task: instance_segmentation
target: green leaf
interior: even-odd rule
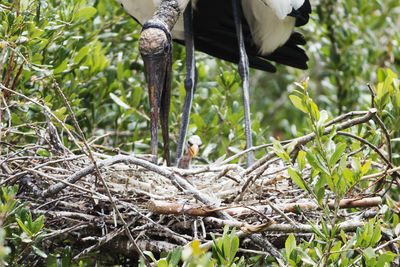
[[[157,261],[154,256],[154,254],[150,251],[143,251],[143,254],[151,258],[154,263],[157,262]]]
[[[336,149],[333,154],[330,158],[329,161],[329,165],[331,169],[341,157],[342,157],[347,146],[347,144],[346,143],[342,143],[338,145],[337,144]]]
[[[355,177],[359,177],[361,169],[361,165],[360,160],[359,158],[355,158],[353,157],[351,161],[351,165],[353,169],[354,175]]]
[[[20,125],[18,124],[22,124],[22,122],[18,116],[17,114],[13,113],[11,115],[11,119],[12,123]],[[11,126],[10,124],[9,126]]]
[[[300,110],[305,113],[309,113],[308,112],[307,108],[300,97],[294,95],[290,95],[289,97],[294,106]]]
[[[47,254],[46,253],[35,246],[32,246],[34,253],[39,256],[46,259],[47,258]]]
[[[314,262],[308,254],[303,251],[301,251],[297,250],[299,254],[301,261],[303,261],[303,262],[312,266],[316,266],[316,262]]]
[[[65,59],[55,70],[54,68],[53,74],[58,74],[62,72],[67,69],[68,63],[67,59]]]
[[[220,263],[223,261],[223,253],[221,249],[220,245],[222,241],[220,238],[217,242],[213,233],[211,233],[211,235],[213,242],[213,249],[212,247],[213,252],[213,256],[218,259]]]
[[[223,253],[224,253],[223,255],[226,260],[229,260],[230,256],[231,246],[230,240],[228,235],[223,235]]]
[[[306,152],[302,151],[299,151],[297,158],[297,161],[300,171],[303,171],[306,165],[305,159],[306,155]]]
[[[89,6],[88,6],[81,8],[78,12],[77,11],[76,20],[83,19],[89,19],[95,15],[97,11],[96,8]]]
[[[230,258],[230,262],[233,262],[236,254],[239,248],[239,239],[236,235],[231,241]]]
[[[131,108],[131,107],[120,99],[121,98],[112,93],[111,93],[109,94],[112,100],[118,105],[124,109],[128,109],[127,110]]]
[[[273,150],[277,155],[278,156],[287,162],[290,162],[290,158],[289,154],[285,151],[283,147],[278,140],[274,139],[271,141],[273,142],[273,146],[272,148]]]
[[[374,245],[380,240],[381,236],[381,226],[379,221],[378,221],[375,227],[371,240],[371,245]]]
[[[168,267],[168,262],[164,259],[162,259],[158,261],[157,266],[160,267]]]
[[[16,216],[15,220],[16,220],[21,229],[29,236],[32,236],[33,235],[29,228],[24,224],[20,218]]]
[[[345,169],[347,165],[347,161],[348,155],[346,154],[340,158],[339,165],[339,171],[343,171]]]
[[[42,228],[43,228],[44,224],[44,216],[42,215],[38,217],[32,224],[32,229],[31,229],[33,234],[35,234],[39,233]]]
[[[396,256],[397,255],[389,251],[388,251],[383,254],[379,256],[377,264],[377,266],[382,267],[380,266],[385,266],[386,263],[390,263],[386,266],[390,266],[390,264],[395,258]]]
[[[38,154],[43,157],[50,157],[50,155],[51,155],[49,151],[41,149],[37,151]]]
[[[366,257],[368,259],[375,258],[375,253],[373,248],[371,247],[369,247],[363,251],[363,253]]]
[[[61,108],[53,112],[56,117],[61,121],[63,121],[65,119],[66,115],[67,108],[65,107],[61,107]]]
[[[334,184],[331,176],[324,173],[321,173],[320,176],[324,176],[326,180],[326,183],[333,192],[337,193],[336,190],[336,185]]]
[[[74,63],[76,63],[76,64],[80,62],[88,53],[90,49],[91,48],[84,46],[86,47],[82,47],[76,55],[74,59]]]
[[[311,113],[315,120],[318,121],[319,121],[320,117],[320,113],[316,104],[311,100],[310,99],[309,104],[311,109]]]
[[[360,175],[362,176],[366,174],[369,170],[370,169],[372,160],[371,159],[367,161],[366,161],[364,165],[361,168],[361,173]]]
[[[347,240],[345,232],[344,233],[343,228],[340,232],[340,235],[342,239],[342,242],[346,245],[347,244]]]
[[[174,267],[178,265],[180,261],[182,253],[182,247],[177,247],[174,251],[168,254],[167,258],[167,262]]]
[[[320,119],[319,119],[317,124],[319,125],[317,126],[323,126],[328,119],[329,117],[328,112],[326,110],[322,110],[320,113]]]
[[[318,160],[317,157],[311,150],[307,150],[306,156],[309,164],[315,169],[326,174],[328,174],[328,171],[321,161]]]
[[[332,247],[330,252],[331,254],[332,255],[328,258],[331,259],[333,261],[335,261],[340,255],[340,253],[333,253],[340,250],[341,246],[342,245],[340,241],[338,241],[338,243],[337,241],[333,247]]]
[[[322,176],[320,176],[314,187],[315,195],[316,193],[318,203],[320,203],[321,204],[323,199],[325,195],[326,176],[324,175]]]
[[[290,259],[290,256],[292,252],[296,247],[296,240],[293,234],[290,234],[285,243],[286,257],[288,259]]]
[[[293,151],[297,145],[297,140],[292,141],[290,144],[289,143],[286,150],[287,154],[290,154],[292,151],[293,153]]]
[[[348,181],[350,185],[353,185],[354,183],[354,179],[353,172],[350,170],[346,168],[346,169],[343,170],[343,174],[344,178]]]
[[[307,191],[307,189],[303,182],[302,178],[301,177],[302,175],[296,170],[291,167],[288,169],[288,173],[291,178],[296,185],[303,189]]]
[[[142,87],[138,86],[135,86],[133,89],[132,95],[131,99],[132,99],[131,103],[132,107],[133,107],[137,108],[141,102],[141,98],[142,98],[143,91]]]

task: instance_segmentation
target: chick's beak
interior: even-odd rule
[[[188,150],[192,158],[196,156],[197,156],[197,155],[199,151],[199,146],[196,144],[194,144],[188,148]]]

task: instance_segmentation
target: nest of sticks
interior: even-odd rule
[[[311,237],[312,230],[306,220],[318,221],[321,214],[316,204],[310,200],[305,192],[292,183],[287,173],[287,169],[280,159],[274,159],[264,166],[265,170],[250,172],[236,165],[195,166],[188,170],[155,165],[145,159],[131,155],[108,156],[104,154],[95,153],[96,164],[102,177],[98,177],[93,164],[87,156],[71,154],[48,158],[38,158],[30,160],[23,158],[13,160],[8,158],[8,166],[18,164],[19,168],[3,179],[3,184],[19,184],[19,199],[30,201],[33,214],[45,214],[47,228],[51,228],[61,245],[67,239],[76,248],[83,251],[75,258],[79,258],[92,251],[105,248],[112,253],[119,252],[131,256],[137,252],[126,234],[126,227],[141,250],[149,250],[155,253],[172,250],[177,246],[183,246],[194,240],[201,240],[206,247],[210,245],[210,231],[217,236],[223,231],[224,224],[240,229],[239,235],[245,236],[242,247],[244,252],[279,255],[275,248],[283,247],[288,234],[294,233]],[[353,231],[363,224],[363,219],[375,216],[377,211],[373,207],[381,203],[380,197],[340,202],[341,208],[362,207],[363,211],[349,213],[344,208],[340,214],[348,219],[340,226],[346,231]],[[256,243],[250,241],[252,236],[258,238]]]
[[[209,165],[194,165],[186,170],[151,163],[145,155],[135,155],[120,151],[114,155],[83,139],[78,142],[66,127],[64,133],[80,148],[72,152],[62,145],[60,133],[51,121],[58,120],[49,109],[34,100],[24,98],[40,106],[48,119],[46,123],[28,125],[36,134],[36,143],[22,146],[1,141],[0,166],[1,186],[19,184],[18,199],[31,202],[31,213],[45,215],[46,227],[51,233],[45,240],[49,249],[69,244],[77,251],[76,260],[94,251],[103,250],[102,256],[122,254],[137,258],[145,249],[157,253],[186,245],[194,240],[200,240],[204,248],[212,246],[210,232],[220,236],[226,224],[236,228],[241,239],[240,251],[244,253],[270,255],[281,258],[278,249],[283,247],[289,233],[297,233],[296,237],[312,238],[313,230],[307,222],[312,221],[318,224],[322,214],[318,206],[305,191],[293,184],[287,172],[288,167],[272,150],[248,169],[244,169],[238,164],[229,164],[234,160],[243,156],[245,151]],[[360,194],[357,199],[347,199],[340,201],[340,216],[344,219],[339,228],[345,231],[354,231],[368,219],[378,213],[377,207],[381,202],[381,197]],[[363,112],[352,112],[335,119],[326,125],[325,135],[330,132],[334,123],[337,131],[367,122],[376,116],[376,109]],[[295,139],[298,148],[314,139],[313,133]],[[6,135],[24,134],[10,127]],[[310,177],[310,168],[306,167],[303,172],[304,177]],[[327,189],[327,205],[332,207]],[[252,149],[261,149],[269,146],[263,145]],[[77,127],[78,136],[83,135]],[[72,113],[71,117],[78,126]],[[43,156],[43,151],[50,154]]]

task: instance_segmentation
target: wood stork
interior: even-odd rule
[[[152,153],[157,159],[157,151],[158,119],[160,118],[163,137],[165,158],[170,164],[169,147],[168,120],[170,102],[172,39],[179,43],[186,45],[186,56],[187,76],[184,83],[186,92],[176,156],[176,164],[182,155],[182,150],[186,135],[196,80],[194,53],[194,48],[219,58],[233,62],[238,64],[238,70],[242,80],[245,120],[246,148],[250,148],[252,144],[248,84],[249,67],[275,73],[275,67],[268,61],[274,61],[278,63],[306,70],[308,58],[305,52],[299,45],[304,45],[305,41],[302,35],[294,31],[294,26],[302,26],[308,22],[311,11],[311,6],[309,0],[117,0],[130,15],[143,26],[139,44],[139,49],[143,58],[148,85],[151,110],[151,143]],[[251,165],[253,161],[253,155],[250,151],[247,155],[247,166]]]

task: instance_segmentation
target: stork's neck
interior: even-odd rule
[[[174,0],[162,0],[160,5],[159,7],[154,14],[151,20],[151,21],[158,22],[162,23],[169,31],[171,31],[179,17],[181,13],[181,12],[178,1]]]

